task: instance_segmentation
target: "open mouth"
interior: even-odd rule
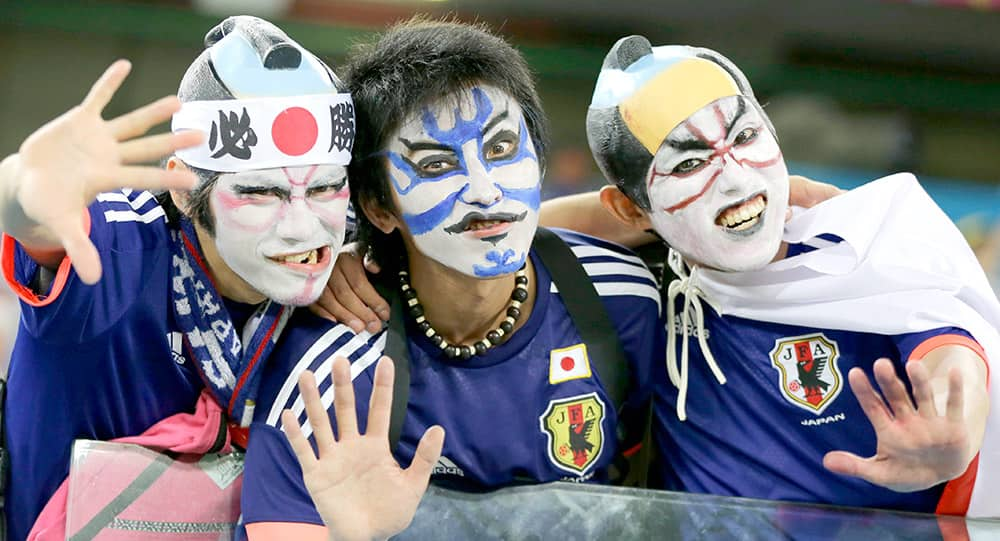
[[[329,263],[330,257],[330,246],[323,246],[318,248],[301,252],[267,256],[271,260],[279,264],[298,270],[304,270],[311,271],[325,267]]]
[[[763,220],[763,214],[767,207],[767,197],[762,193],[758,193],[724,209],[718,214],[714,223],[728,232],[740,234],[752,233],[758,229]]]
[[[473,236],[485,240],[498,240],[506,235],[507,230],[515,223],[523,220],[528,215],[526,211],[519,214],[509,213],[497,213],[485,214],[477,212],[471,212],[467,214],[458,222],[444,229],[447,233],[456,234],[469,233]]]

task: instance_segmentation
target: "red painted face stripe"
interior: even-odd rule
[[[306,186],[319,167],[318,165],[313,165],[306,173],[302,181],[300,182],[294,179],[286,167],[281,168],[287,179],[292,186]]]
[[[664,209],[666,212],[671,214],[686,207],[702,197],[714,183],[723,171],[723,167],[719,167],[698,193],[686,199],[675,205]]]
[[[742,165],[750,166],[756,168],[761,168],[770,167],[775,165],[779,163],[782,157],[780,149],[777,155],[765,161],[756,161],[748,159],[740,159],[736,161]]]
[[[705,134],[689,121],[685,121],[685,127],[700,140],[708,144],[716,150],[706,160],[710,163],[727,154],[731,154],[734,144],[722,145],[723,139],[710,140]],[[725,164],[720,164],[719,168],[705,184],[699,192],[675,205],[664,208],[665,212],[671,214],[688,206],[702,197],[714,183],[725,168]],[[765,161],[758,161],[747,159],[733,159],[741,165],[757,168],[770,167],[780,162],[782,155],[779,148],[777,155]],[[658,177],[681,177],[692,174],[698,170],[683,175],[676,175],[672,173],[665,173],[658,171],[655,164],[650,173],[647,186],[651,186]],[[725,129],[725,118],[723,112],[716,104],[713,108],[719,127]]]

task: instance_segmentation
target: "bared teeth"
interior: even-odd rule
[[[289,254],[273,258],[271,258],[279,262],[298,264],[314,264],[318,262],[318,250],[314,250],[293,254]]]
[[[759,196],[739,206],[728,209],[717,218],[716,223],[725,227],[736,229],[744,229],[752,225],[766,208],[766,201],[763,196]]]

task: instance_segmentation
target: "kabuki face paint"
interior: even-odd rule
[[[345,167],[340,165],[298,166],[221,174],[211,194],[211,208],[215,221],[215,243],[220,256],[229,267],[252,287],[267,297],[280,303],[301,306],[310,304],[318,298],[331,273],[334,260],[344,241],[349,192]]]
[[[541,177],[537,157],[519,105],[513,98],[493,87],[483,86],[457,92],[415,113],[403,123],[395,137],[391,138],[386,152],[390,179],[405,230],[420,253],[439,263],[469,276],[487,278],[513,273],[524,264],[537,226]]]
[[[776,140],[758,109],[742,96],[729,96],[715,101],[697,111],[671,131],[654,156],[647,178],[648,197],[652,207],[650,216],[654,229],[689,262],[724,271],[743,271],[761,268],[772,260],[780,247],[788,198],[788,173]]]

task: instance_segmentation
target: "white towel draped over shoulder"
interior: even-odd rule
[[[879,179],[806,210],[800,210],[786,226],[784,241],[791,243],[807,243],[821,248],[770,264],[759,271],[736,273],[701,270],[697,286],[723,314],[771,322],[894,335],[949,326],[965,328],[984,348],[993,368],[1000,359],[1000,304],[975,256],[959,230],[925,192],[912,174],[902,173]],[[1000,485],[1000,385],[993,383],[990,390],[991,408],[968,517],[1000,517],[1000,497],[995,491]],[[810,242],[820,234],[833,234],[845,240],[839,243]],[[991,369],[994,379],[1000,371]]]

